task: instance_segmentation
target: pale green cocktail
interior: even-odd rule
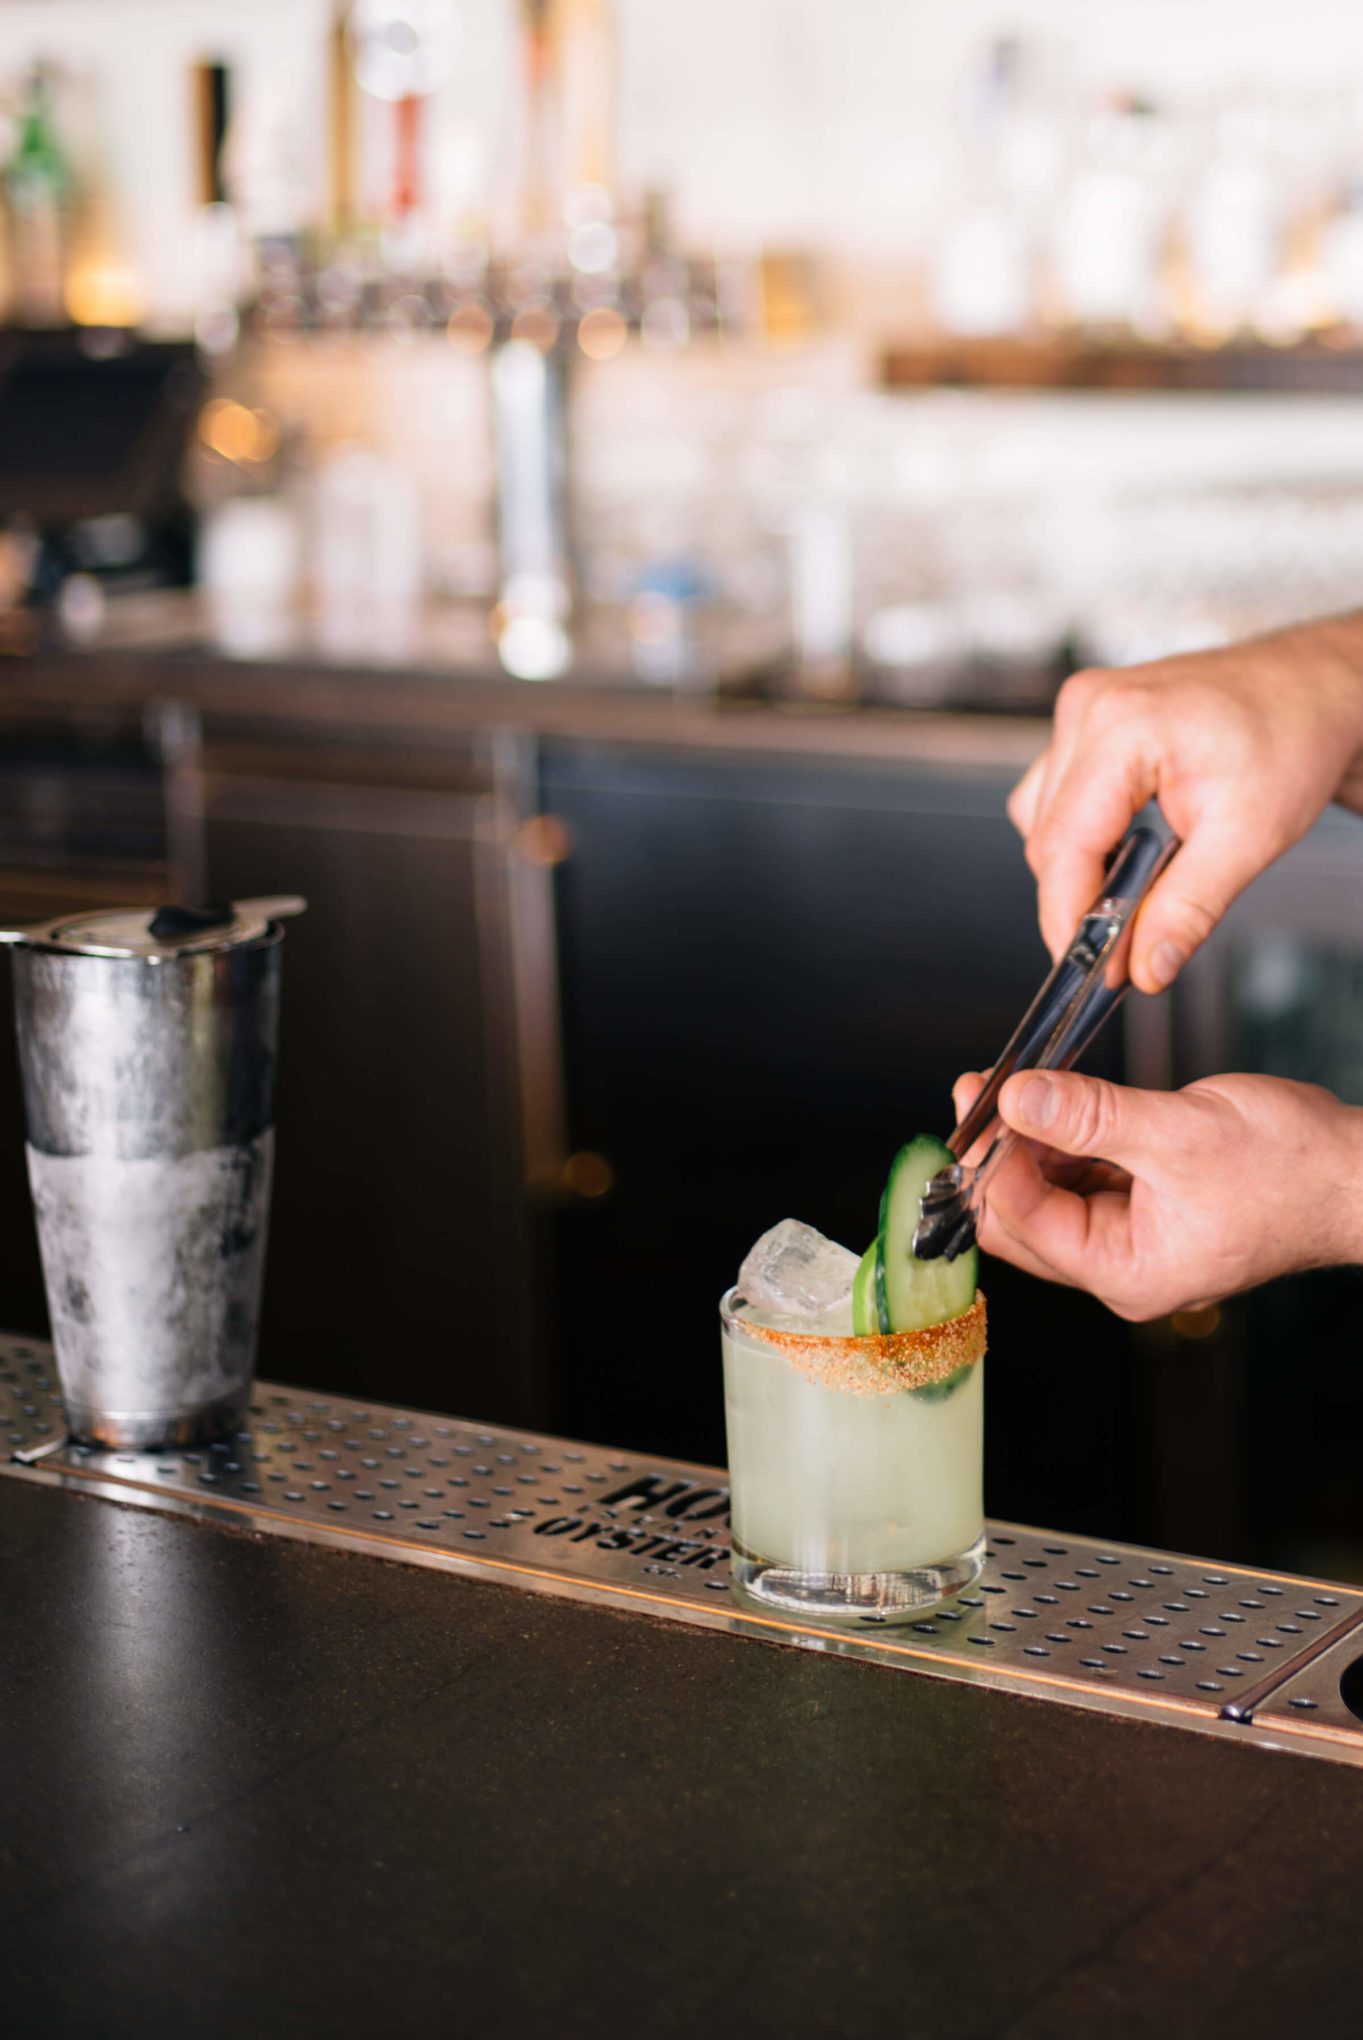
[[[919,1259],[915,1239],[925,1186],[953,1157],[941,1142],[922,1134],[897,1151],[882,1198],[877,1236],[861,1258],[799,1220],[784,1219],[757,1240],[721,1306],[735,1586],[769,1608],[808,1615],[878,1621],[904,1619],[964,1588],[977,1577],[983,1560],[983,1366],[987,1327],[974,1246],[950,1259]]]
[[[965,1316],[915,1335],[860,1338],[795,1334],[732,1309],[732,1291],[721,1306],[735,1581],[746,1594],[773,1609],[836,1618],[902,1620],[968,1586],[979,1574],[983,1552],[983,1299]]]

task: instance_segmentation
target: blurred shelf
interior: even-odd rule
[[[887,349],[882,362],[882,385],[892,389],[919,389],[944,386],[1031,390],[1300,392],[1318,394],[1352,394],[1363,390],[1363,345],[1314,343],[1281,347],[1249,342],[1202,348],[1190,345],[1009,338],[976,340],[944,338]]]

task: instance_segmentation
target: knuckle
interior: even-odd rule
[[[1095,725],[1103,734],[1126,728],[1145,713],[1147,697],[1145,686],[1124,675],[1117,675],[1093,699],[1090,714]]]
[[[1088,1153],[1101,1153],[1115,1130],[1116,1114],[1111,1086],[1090,1079],[1077,1088],[1070,1101],[1066,1120],[1067,1132],[1074,1143]]]
[[[1062,712],[1072,713],[1083,710],[1113,679],[1109,669],[1095,667],[1082,669],[1072,675],[1064,682],[1057,695],[1056,706],[1057,716]]]
[[[1196,944],[1204,942],[1218,925],[1219,915],[1213,908],[1203,901],[1190,895],[1181,895],[1170,904],[1171,918],[1176,918],[1180,930]]]

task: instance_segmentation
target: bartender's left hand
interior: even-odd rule
[[[1229,1075],[1198,1082],[1177,1093],[1139,1091],[1075,1073],[1020,1073],[1003,1086],[1000,1116],[1025,1139],[992,1180],[979,1236],[982,1248],[1036,1275],[1091,1291],[1123,1318],[1141,1321],[1216,1300],[1293,1270],[1363,1260],[1363,1109],[1348,1107],[1322,1088],[1258,1075]],[[958,1116],[963,1116],[983,1080],[972,1073],[954,1087]]]

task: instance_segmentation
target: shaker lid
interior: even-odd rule
[[[279,896],[205,905],[93,910],[25,928],[0,929],[0,943],[94,956],[137,958],[155,963],[193,954],[223,951],[261,939],[274,921],[302,913],[307,903],[299,896]]]

